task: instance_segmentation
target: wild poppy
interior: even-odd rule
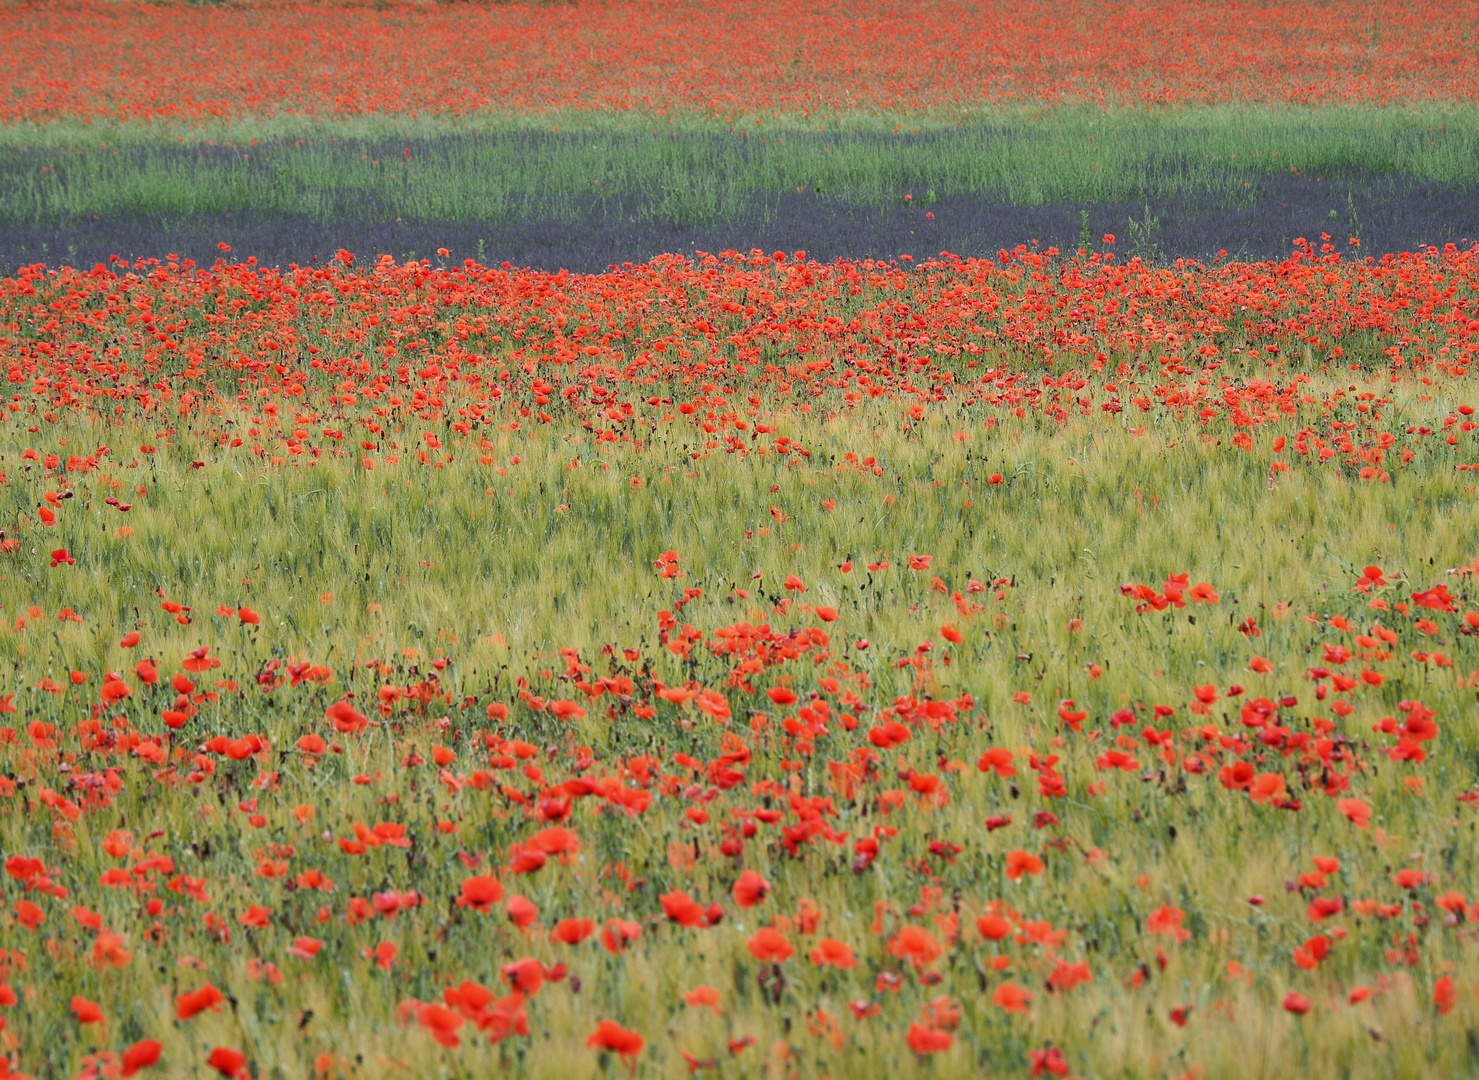
[[[1017,1012],[1025,1014],[1029,1011],[1029,1006],[1033,998],[1032,993],[1010,982],[1006,982],[997,987],[992,996],[993,1004],[1007,1012]]]
[[[628,944],[641,936],[641,927],[638,923],[626,920],[612,919],[606,923],[601,936],[602,944],[610,954],[619,955],[624,952]]]
[[[538,918],[538,911],[534,904],[526,898],[520,895],[515,895],[509,899],[505,907],[506,914],[510,921],[521,929],[526,929],[535,923]]]
[[[487,913],[504,898],[504,890],[502,884],[496,878],[489,875],[477,875],[463,880],[460,893],[456,901],[458,908],[470,908],[481,913]]]
[[[1074,699],[1065,699],[1059,703],[1058,715],[1073,731],[1080,731],[1082,723],[1088,716],[1087,710],[1077,708]]]
[[[856,966],[858,961],[852,949],[844,942],[831,938],[821,938],[808,955],[813,964],[819,966],[832,966],[841,969],[850,969]]]
[[[1371,814],[1371,806],[1363,800],[1354,798],[1339,799],[1337,805],[1340,812],[1359,828],[1368,828]]]
[[[645,1044],[644,1040],[639,1033],[625,1028],[613,1020],[607,1019],[601,1021],[586,1042],[587,1047],[615,1052],[623,1059],[634,1066],[636,1057],[640,1054]]]
[[[1013,763],[1013,755],[1011,751],[1003,747],[993,747],[985,752],[978,760],[977,767],[982,772],[994,771],[998,777],[1009,778],[1016,775],[1017,771],[1016,767]]]
[[[1044,1076],[1067,1076],[1069,1072],[1069,1065],[1061,1050],[1056,1047],[1045,1047],[1047,1048],[1029,1051],[1029,1077],[1036,1078]]]
[[[1006,853],[1006,876],[1013,881],[1017,881],[1025,875],[1036,876],[1042,873],[1045,868],[1045,863],[1040,857],[1021,849],[1017,849]]]
[[[329,748],[322,735],[317,735],[310,733],[297,740],[297,748],[307,755],[319,756]]]
[[[246,910],[239,916],[237,921],[243,926],[249,928],[263,928],[269,925],[273,913],[268,909],[258,904],[249,904]]]
[[[1146,922],[1146,930],[1153,934],[1169,936],[1180,942],[1187,940],[1191,935],[1181,924],[1185,916],[1183,911],[1170,905],[1164,905],[1148,915]]]
[[[924,1055],[942,1052],[949,1049],[953,1042],[953,1034],[948,1031],[930,1027],[917,1023],[911,1023],[906,1036],[907,1045],[916,1054]]]
[[[680,926],[691,928],[705,926],[705,916],[703,906],[692,900],[686,892],[676,891],[660,895],[660,903],[668,920]]]
[[[325,715],[336,731],[346,734],[352,734],[364,730],[369,724],[368,718],[354,709],[352,705],[346,700],[342,700],[333,704],[326,710]]]
[[[504,981],[514,990],[528,997],[536,995],[542,986],[545,978],[545,970],[540,962],[532,957],[504,965],[500,970],[500,974]]]
[[[574,945],[578,944],[590,936],[594,931],[594,924],[590,919],[570,918],[561,921],[556,924],[551,933],[551,939],[569,945]]]
[[[1188,597],[1195,603],[1204,603],[1211,605],[1219,602],[1220,596],[1208,582],[1199,582],[1188,591]]]
[[[100,1005],[79,996],[73,996],[70,1003],[70,1007],[78,1023],[83,1025],[94,1024],[101,1024],[106,1020]]]
[[[121,1056],[121,1076],[125,1078],[131,1077],[142,1069],[152,1066],[158,1062],[163,1048],[161,1042],[145,1039],[136,1042],[126,1049]]]
[[[925,928],[908,923],[900,929],[889,942],[887,948],[890,954],[902,960],[907,960],[918,969],[926,968],[939,957],[943,950],[938,940]]]
[[[400,950],[394,942],[382,941],[373,946],[361,950],[364,957],[374,961],[376,967],[389,972],[392,968]]]
[[[742,908],[749,908],[764,900],[769,893],[770,885],[762,876],[752,870],[743,871],[733,885],[732,894],[734,901]]]
[[[1286,789],[1285,780],[1282,774],[1271,772],[1266,772],[1255,775],[1249,789],[1249,798],[1255,803],[1272,802],[1275,806],[1284,801]]]
[[[692,1008],[711,1008],[717,1016],[720,1012],[720,1004],[721,996],[718,990],[705,985],[701,985],[685,994],[684,999],[686,1005]]]
[[[225,995],[211,984],[207,983],[199,988],[176,997],[176,1008],[177,1018],[182,1021],[189,1020],[207,1010],[219,1012],[221,1002],[225,1001]]]
[[[94,940],[93,953],[93,965],[100,970],[126,967],[133,957],[133,952],[125,948],[125,940],[122,935],[101,931]]]
[[[1090,983],[1094,981],[1092,972],[1087,961],[1071,964],[1059,958],[1055,962],[1055,968],[1048,978],[1048,985],[1053,991],[1068,992],[1081,983]]]
[[[763,927],[748,939],[747,946],[751,954],[758,960],[765,962],[785,962],[795,953],[794,947],[784,934],[773,927]]]
[[[1012,931],[1012,925],[1008,920],[998,914],[986,914],[976,919],[976,925],[979,933],[988,940],[998,941],[1008,936]]]
[[[418,1005],[416,1014],[418,1023],[425,1028],[440,1045],[450,1048],[459,1047],[461,1040],[456,1031],[465,1023],[464,1017],[458,1013],[441,1005],[430,1003]]]
[[[1410,867],[1399,870],[1393,877],[1393,881],[1398,887],[1408,890],[1416,889],[1427,880],[1427,874],[1422,871]]]
[[[287,950],[289,954],[304,960],[312,961],[322,949],[323,941],[305,936],[296,937]]]
[[[247,1056],[236,1048],[216,1047],[211,1052],[207,1059],[207,1064],[222,1075],[238,1080],[247,1076],[246,1064]]]

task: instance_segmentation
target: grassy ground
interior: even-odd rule
[[[1406,695],[1440,709],[1444,734],[1417,796],[1403,786],[1404,769],[1378,764],[1359,784],[1389,836],[1379,844],[1314,792],[1298,814],[1253,805],[1207,777],[1125,776],[1089,796],[1098,746],[1069,734],[1061,768],[1076,789],[1067,801],[1042,799],[1020,775],[1021,800],[973,765],[989,746],[1051,748],[1059,699],[1073,697],[1096,718],[1137,702],[1185,704],[1198,684],[1305,695],[1306,647],[1333,634],[1305,618],[1370,620],[1352,570],[1371,559],[1427,579],[1473,556],[1474,500],[1445,472],[1422,470],[1391,486],[1351,485],[1332,473],[1303,475],[1269,492],[1266,457],[1200,447],[1195,428],[1161,428],[1150,441],[1098,421],[952,441],[946,416],[903,438],[890,411],[872,410],[813,434],[813,457],[866,447],[890,463],[885,480],[720,457],[687,469],[677,438],[572,473],[568,429],[511,445],[525,460],[490,498],[477,462],[383,477],[336,465],[260,476],[218,461],[197,472],[177,453],[142,474],[128,541],[88,523],[56,534],[80,559],[70,574],[8,575],[3,609],[86,612],[83,626],[9,633],[2,642],[23,684],[130,665],[116,638],[139,625],[162,672],[205,643],[243,686],[274,656],[329,665],[337,685],[225,697],[191,722],[191,740],[259,733],[273,745],[278,791],[251,791],[259,765],[223,762],[214,785],[173,791],[141,778],[58,847],[46,817],[7,817],[5,848],[61,861],[75,896],[129,935],[137,957],[120,973],[93,973],[63,904],[52,917],[77,958],[35,953],[25,981],[103,1002],[119,1039],[164,1036],[172,1075],[187,1075],[203,1044],[247,1045],[264,1075],[299,1076],[319,1053],[333,1053],[353,1075],[477,1075],[491,1058],[527,1076],[588,1075],[596,1061],[580,1044],[599,1018],[613,1015],[651,1039],[644,1075],[683,1075],[680,1048],[728,1059],[723,1040],[753,1034],[760,1044],[725,1070],[748,1075],[780,1041],[802,1075],[964,1074],[980,1066],[1022,1070],[1029,1050],[1056,1044],[1081,1075],[1177,1074],[1198,1061],[1213,1075],[1424,1075],[1468,1070],[1462,1038],[1473,1004],[1437,1022],[1425,1004],[1439,971],[1474,981],[1473,946],[1453,931],[1425,931],[1423,967],[1411,974],[1385,956],[1391,924],[1358,917],[1317,975],[1295,969],[1289,953],[1316,932],[1284,885],[1326,854],[1343,860],[1336,893],[1399,899],[1389,874],[1408,861],[1438,874],[1431,892],[1473,888],[1472,813],[1452,800],[1473,785],[1479,739],[1460,688],[1403,659],[1343,728],[1355,739]],[[833,654],[874,683],[860,695],[878,711],[901,694],[976,700],[970,721],[913,735],[876,786],[894,788],[893,773],[965,761],[946,808],[910,804],[882,819],[900,830],[873,871],[850,873],[845,846],[789,858],[774,838],[729,861],[713,850],[718,831],[682,822],[682,800],[664,800],[635,821],[577,810],[582,857],[507,886],[534,900],[546,929],[564,918],[634,917],[645,926],[640,946],[619,960],[590,940],[574,950],[447,906],[465,873],[456,849],[498,854],[531,830],[501,796],[439,789],[435,769],[398,768],[411,751],[456,746],[459,772],[482,765],[483,706],[526,678],[537,695],[572,696],[557,648],[573,648],[599,672],[722,686],[730,665],[703,658],[688,665],[654,645],[659,613],[688,586],[706,594],[680,616],[705,632],[746,619],[785,631],[819,625],[811,614],[771,610],[789,572],[809,583],[804,600],[837,607]],[[500,965],[529,954],[570,965],[583,984],[548,987],[531,1006],[531,1039],[450,1053],[389,1019],[402,998],[438,999],[446,977],[497,984]],[[197,904],[164,918],[165,938],[150,945],[134,899],[100,894],[94,879],[114,863],[97,848],[111,827],[127,828],[210,885],[212,910],[233,916],[264,901],[278,924],[230,950],[200,937]],[[603,771],[640,754],[717,756],[720,728],[664,704],[651,722],[626,714],[555,723],[522,710],[500,731],[550,749],[538,759],[551,782],[568,777],[565,747],[591,746]],[[313,769],[291,747],[341,692],[419,681],[436,654],[453,657],[441,688],[477,705],[410,711]],[[878,994],[877,974],[902,969],[868,928],[876,902],[907,911],[926,887],[962,913],[961,940],[938,965],[945,981]],[[825,912],[818,934],[845,939],[864,957],[860,968],[830,974],[797,957],[779,1003],[765,1002],[746,940],[760,918],[795,913],[805,899]],[[982,947],[973,917],[995,900],[1070,933],[1061,955],[1091,964],[1095,982],[1062,995],[1042,992],[1052,966],[1037,946]],[[1223,599],[1201,618],[1135,614],[1117,582],[1157,579],[1174,570],[1214,581]],[[91,1043],[63,1010],[33,1006],[12,1028],[56,1076]],[[314,927],[314,908],[392,888],[427,896],[426,912],[354,928]],[[904,1028],[940,992],[961,1002],[964,1039],[927,1069],[903,1045]],[[826,738],[796,790],[835,798],[837,830],[866,835],[878,809],[830,791],[824,762],[865,744],[861,731]],[[966,572],[1015,584],[971,621],[905,565],[909,552],[934,553],[933,570],[960,588]],[[348,857],[323,840],[356,820],[406,822],[417,837],[413,851]],[[659,895],[680,888],[730,909],[718,928],[686,931],[647,922]],[[293,845],[292,872],[316,867],[335,882],[334,894],[291,893],[251,875],[270,844]],[[786,780],[783,743],[750,732],[754,712],[777,712],[732,691],[736,730],[757,748],[749,778]],[[207,980],[234,995],[234,1010],[175,1027],[170,997]],[[1013,883],[1001,876],[1004,853],[1060,836],[1071,842],[1042,878]],[[744,866],[761,871],[776,889],[762,913],[733,908],[727,889]],[[1179,946],[1145,932],[1144,917],[1167,902],[1185,911],[1194,936]],[[78,708],[15,685],[30,719],[72,727]],[[992,1006],[989,993],[1008,978],[1040,995],[1030,1017],[1013,1017]],[[683,1008],[681,995],[702,984],[723,991],[721,1017]],[[642,881],[611,907],[601,871],[619,862]],[[330,941],[311,966],[282,955],[298,931]],[[964,845],[956,866],[914,867],[937,839]],[[926,675],[894,667],[921,640],[942,650]],[[688,578],[661,582],[649,564],[666,549],[680,551]],[[399,945],[397,971],[381,973],[359,953],[383,940]],[[208,614],[221,602],[263,612],[256,631]],[[1318,1013],[1298,1021],[1278,1008],[1291,986],[1314,998]],[[281,987],[253,981],[245,965],[258,953],[285,971]],[[804,1030],[817,1008],[837,1018],[841,1047]],[[159,590],[195,609],[188,629],[157,609]],[[1383,981],[1385,994],[1359,1009],[1342,1004],[1352,987]],[[259,798],[269,824],[246,828],[235,794]],[[853,1022],[845,1002],[874,998],[886,1017]],[[146,731],[163,697],[144,693],[131,713]],[[954,649],[937,636],[941,623],[963,625],[967,641]],[[605,643],[641,651],[637,665],[601,654]],[[1246,670],[1253,650],[1275,660],[1275,676]],[[1053,810],[1065,824],[1038,835],[1030,819]],[[1235,629],[1247,614],[1267,627],[1255,643]],[[1144,961],[1153,977],[1135,994],[1123,987]],[[1014,478],[1000,493],[980,491],[994,469]],[[1479,657],[1457,640],[1449,650],[1466,671]],[[981,821],[999,813],[1016,823],[988,836]],[[1187,1004],[1197,1009],[1185,1031],[1166,1017]],[[783,680],[808,692],[823,667]],[[317,808],[311,828],[287,813],[296,804]],[[741,788],[715,807],[757,805]],[[871,575],[860,563],[886,556],[895,565]],[[993,953],[1014,957],[1011,971],[992,971]],[[456,822],[456,836],[437,837],[435,820]],[[1221,508],[1242,507],[1233,529]]]
[[[0,934],[18,1004],[5,1012],[18,1067],[40,1076],[76,1076],[86,1054],[158,1039],[160,1075],[204,1075],[213,1048],[241,1047],[255,1076],[586,1076],[627,1070],[586,1040],[606,1018],[642,1035],[637,1075],[723,1074],[870,1077],[1026,1073],[1036,1059],[1084,1076],[1420,1076],[1472,1072],[1479,975],[1467,914],[1476,894],[1474,669],[1474,495],[1466,339],[1473,271],[1457,261],[1389,271],[1299,268],[1204,276],[1030,264],[999,272],[873,267],[822,307],[806,305],[846,279],[825,267],[660,270],[594,279],[486,275],[485,295],[413,266],[368,277],[254,274],[17,281],[6,304],[26,336],[0,436],[7,570],[0,580],[8,716],[0,832],[10,871]],[[1141,310],[1081,340],[1082,373],[1014,344],[1000,298],[1065,314],[1124,289]],[[466,979],[491,988],[529,1029],[492,1041],[491,1010],[427,1011]],[[1330,297],[1350,316],[1389,309],[1400,322],[1333,333],[1278,329]],[[578,852],[519,863],[536,831],[558,824],[579,836]],[[456,902],[474,874],[497,875],[502,894],[486,913]],[[180,1020],[175,999],[209,982],[227,995],[217,1010]],[[569,946],[550,934],[565,919],[591,919],[596,935]],[[1181,572],[1216,589],[1171,602],[1166,581]],[[598,942],[614,918],[641,930],[623,952]],[[744,869],[771,885],[752,907],[732,890]],[[1435,739],[1408,733],[1415,699],[1436,713]],[[844,943],[855,967],[811,960],[822,938]],[[896,353],[881,319],[920,315]],[[503,967],[528,956],[544,965],[542,987]],[[763,952],[765,925],[796,949],[787,959]],[[404,848],[355,826],[406,825]],[[1252,798],[1224,768],[1269,779]],[[580,365],[557,359],[580,341],[598,342]],[[312,961],[287,952],[302,937],[323,943]],[[107,1018],[80,1027],[74,994]],[[461,1017],[455,1049],[430,1034]],[[684,1001],[699,986],[718,991],[713,1008]],[[109,671],[131,692],[105,706]],[[1231,323],[1255,304],[1269,323]],[[1452,604],[1419,605],[1441,583]],[[520,929],[515,894],[537,909]]]
[[[401,126],[268,122],[182,136],[142,129],[61,126],[0,133],[0,221],[7,223],[82,223],[95,217],[140,217],[170,223],[201,215],[249,211],[332,222],[402,217],[409,221],[572,219],[588,213],[591,196],[621,201],[640,219],[709,226],[749,210],[755,198],[805,190],[860,204],[970,196],[1013,205],[1195,199],[1219,206],[1248,206],[1260,198],[1249,184],[1295,170],[1310,178],[1364,185],[1378,177],[1394,177],[1467,191],[1479,184],[1479,124],[1472,112],[1227,109],[1151,113],[1062,110],[971,117],[956,126],[880,120],[736,127],[559,117],[534,123],[451,127],[430,121]]]

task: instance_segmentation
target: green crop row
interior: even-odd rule
[[[1451,112],[1236,109],[1117,113],[1065,110],[975,118],[946,127],[847,119],[821,125],[737,128],[574,117],[456,127],[424,120],[407,126],[278,121],[186,136],[119,128],[8,129],[0,134],[0,222],[69,224],[118,217],[168,223],[195,216],[249,211],[332,222],[351,220],[577,220],[596,204],[630,218],[705,225],[752,211],[758,199],[805,191],[855,203],[928,202],[949,196],[978,195],[1020,206],[1190,198],[1230,207],[1249,206],[1278,178],[1298,177],[1363,188],[1399,179],[1466,190],[1479,186],[1479,124],[1472,115]]]

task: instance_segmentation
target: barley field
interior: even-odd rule
[[[1479,549],[1479,267],[1473,26],[1435,4],[1378,17],[1359,5],[1114,9],[1086,2],[1015,13],[963,4],[792,8],[727,0],[693,33],[695,9],[644,5],[40,5],[0,9],[17,61],[0,79],[0,780],[0,1077],[967,1077],[1428,1077],[1478,1073]]]

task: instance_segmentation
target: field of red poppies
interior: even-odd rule
[[[532,268],[441,250],[419,259],[340,249],[330,260],[269,266],[239,252],[26,263],[0,287],[0,1078],[790,1077],[1426,1077],[1479,1069],[1479,724],[1479,420],[1479,246],[1458,242],[1374,255],[1347,229],[1294,238],[1285,259],[1161,259],[1097,230],[1082,245],[820,260],[801,250],[728,250],[620,261],[601,274]],[[1063,26],[954,8],[776,11],[726,2],[697,34],[672,9],[629,5],[372,8],[41,6],[0,11],[22,58],[61,35],[69,46],[7,70],[0,99],[10,126],[149,120],[183,140],[209,118],[540,112],[740,114],[858,109],[936,114],[1014,104],[1338,100],[1350,105],[1469,101],[1463,25],[1448,9],[1263,8],[1246,12],[1068,9]]]
[[[934,115],[953,118],[1008,106],[1186,104],[1473,104],[1478,93],[1472,71],[1479,30],[1464,7],[1431,2],[1381,8],[1358,2],[1195,5],[1155,0],[1112,10],[1093,0],[1024,4],[1009,11],[956,2],[787,5],[770,0],[727,0],[698,20],[684,4],[254,4],[168,8],[136,3],[78,3],[7,7],[0,18],[12,56],[0,78],[0,120],[31,125],[56,120],[178,125],[267,117],[517,117],[559,111],[737,119],[759,116]]]

